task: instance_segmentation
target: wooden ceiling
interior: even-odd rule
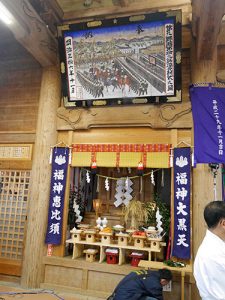
[[[5,25],[0,21],[0,58],[1,56],[0,65],[1,71],[9,70],[12,71],[19,69],[26,69],[29,65],[29,68],[36,67],[40,67],[40,65],[36,59],[30,54],[28,50],[21,45],[15,38],[13,34],[7,26]]]
[[[16,21],[14,25],[8,28],[0,22],[0,43],[1,67],[5,68],[7,66],[11,68],[25,67],[26,65],[43,66],[51,65],[56,63],[57,55],[57,25],[90,20],[97,18],[108,18],[106,17],[129,15],[146,12],[151,12],[178,9],[182,9],[183,34],[185,47],[190,47],[191,34],[196,39],[197,49],[197,54],[199,59],[211,59],[215,48],[219,45],[220,57],[225,56],[225,36],[224,32],[225,28],[222,18],[225,11],[225,0],[144,0],[18,0],[14,1],[8,0],[0,0],[7,7],[14,17]],[[225,69],[225,57],[219,67],[219,69]]]
[[[63,15],[64,22],[72,22],[75,20],[86,18],[107,17],[108,16],[128,15],[151,11],[167,10],[174,9],[182,9],[183,13],[184,21],[185,23],[187,18],[191,13],[191,0],[128,0],[57,0],[64,13],[64,17]]]

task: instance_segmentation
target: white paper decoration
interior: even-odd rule
[[[105,180],[105,187],[106,191],[109,191],[109,187],[110,189],[109,184],[109,179],[107,177]]]
[[[133,198],[131,194],[132,194],[133,190],[131,186],[133,185],[133,183],[130,178],[127,177],[126,182],[124,197],[123,202],[127,207],[131,199]]]
[[[133,198],[131,194],[133,191],[132,187],[133,183],[130,178],[127,177],[126,179],[121,179],[117,180],[116,192],[115,196],[116,200],[114,203],[115,206],[117,207],[123,204],[127,206],[132,198]]]
[[[157,208],[156,215],[156,225],[158,234],[160,237],[163,230],[162,226],[161,226],[162,224],[162,220],[161,222],[162,216],[159,211],[159,208]]]
[[[117,180],[116,188],[116,192],[115,196],[116,200],[114,203],[114,204],[116,207],[120,206],[123,202],[124,189],[125,191],[124,187],[125,183],[124,179],[121,179]]]
[[[76,215],[76,221],[77,223],[81,222],[83,218],[80,214],[79,206],[74,200],[73,208]]]
[[[87,171],[86,174],[86,182],[89,183],[90,183],[90,179],[91,181],[89,171]]]
[[[154,173],[152,169],[151,174],[151,183],[155,186]]]

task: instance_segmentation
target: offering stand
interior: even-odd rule
[[[87,249],[83,251],[86,255],[86,261],[90,262],[94,262],[96,259],[96,255],[98,252],[98,250],[94,249]]]
[[[124,241],[128,242],[127,241],[129,237],[127,233],[119,233],[115,235],[126,239],[121,243],[120,239],[112,241],[113,233],[105,232],[98,233],[102,236],[101,242],[97,242],[95,237],[94,242],[90,242],[86,240],[82,240],[78,241],[72,236],[73,238],[66,241],[67,243],[71,243],[74,245],[72,259],[76,259],[77,258],[82,257],[85,245],[99,247],[99,251],[100,255],[99,262],[100,264],[106,260],[106,256],[105,252],[106,248],[112,247],[113,248],[117,248],[119,253],[119,257],[118,264],[121,265],[126,262],[126,250],[133,250],[133,251],[137,250],[147,252],[148,256],[148,261],[151,261],[152,257],[152,252],[156,254],[161,252],[163,246],[167,245],[159,240],[158,239],[156,245],[146,244],[143,242],[146,240],[146,236],[134,235],[132,236],[133,242],[132,244],[125,243]]]
[[[81,238],[82,230],[73,229],[70,231],[71,235],[71,239],[78,242],[79,241],[81,241]]]
[[[85,232],[84,232],[86,237],[86,241],[92,243],[96,242],[95,241],[96,235],[96,231],[92,230],[85,230]]]
[[[106,245],[110,245],[111,244],[111,240],[113,235],[113,233],[105,232],[100,232],[99,234],[101,237],[101,243]]]
[[[145,234],[144,236],[138,235],[132,235],[132,237],[134,240],[134,246],[137,248],[144,248],[144,243],[146,239],[146,238]]]
[[[123,246],[127,246],[128,244],[129,234],[125,233],[119,233],[115,235],[117,236],[115,237],[118,237],[118,245]]]

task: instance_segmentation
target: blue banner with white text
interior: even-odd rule
[[[195,149],[194,153],[195,159],[195,163],[225,163],[225,88],[218,87],[214,87],[210,85],[202,87],[200,86],[190,86],[190,94],[192,107],[192,111],[194,124],[194,143]]]
[[[63,217],[64,199],[66,183],[67,172],[69,157],[69,148],[61,147],[53,147],[52,160],[51,182],[50,189],[50,199],[48,217],[48,223],[46,237],[46,241],[45,239],[46,244],[51,244],[58,245],[61,243],[62,231]]]
[[[175,148],[174,151],[174,214],[174,235],[172,251],[172,256],[183,259],[191,259],[191,232],[190,211],[190,207],[191,167],[191,148]]]

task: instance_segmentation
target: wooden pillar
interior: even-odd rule
[[[208,165],[209,164],[198,164],[196,168],[193,169],[193,204],[192,208],[193,212],[193,258],[195,258],[198,248],[202,241],[205,235],[206,230],[206,226],[204,221],[203,214],[204,208],[207,203],[214,200],[213,181],[213,176]],[[216,81],[217,59],[217,52],[215,48],[212,60],[202,60],[198,61],[196,57],[196,50],[193,42],[193,45],[191,59],[191,67],[192,83],[206,83],[210,82],[213,83]],[[222,191],[221,186],[221,173],[217,178],[217,191],[218,199],[221,199],[221,195]],[[197,288],[192,288],[192,299],[199,300],[200,298],[198,294]]]
[[[42,262],[43,256],[46,255],[46,246],[44,242],[46,233],[49,199],[51,168],[49,161],[50,147],[55,144],[57,140],[56,121],[56,111],[59,106],[61,89],[60,82],[60,75],[57,67],[46,67],[43,70],[40,94],[39,105],[37,128],[36,133],[35,148],[32,167],[32,173],[29,200],[26,238],[22,272],[21,285],[25,287],[34,288],[39,287],[39,285],[43,280],[44,270]]]

